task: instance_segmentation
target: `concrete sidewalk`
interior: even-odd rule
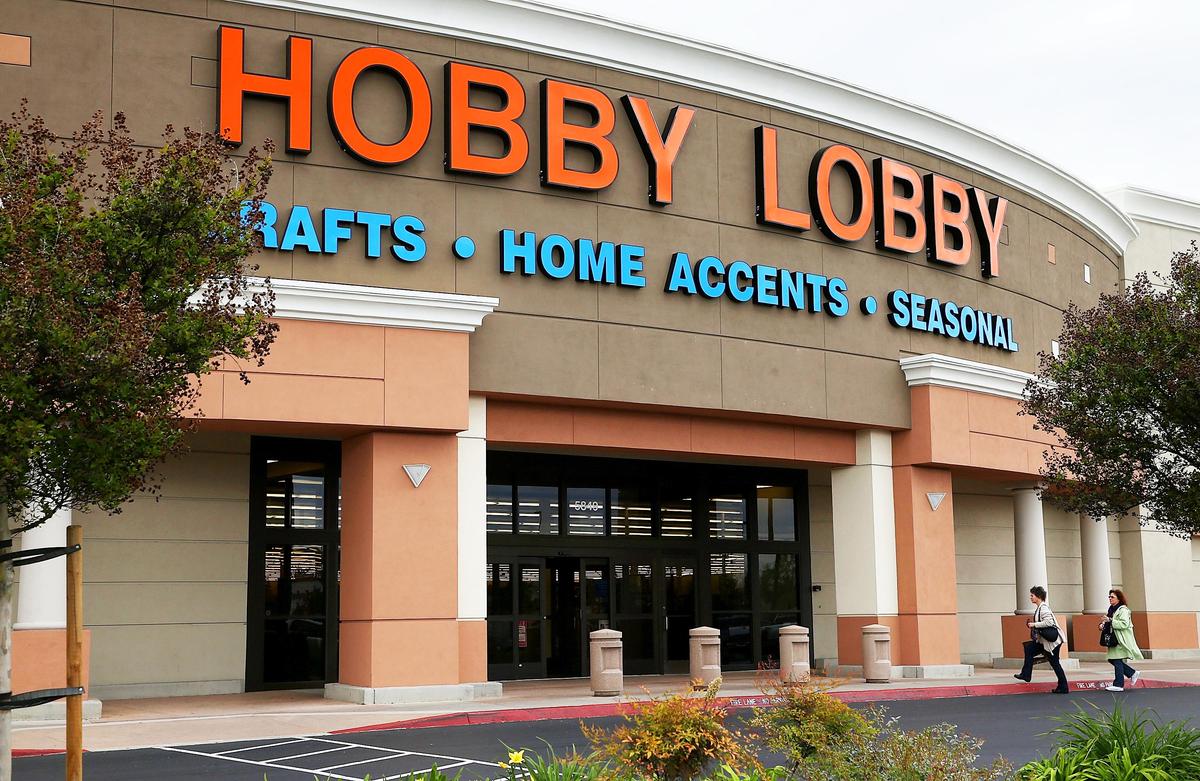
[[[231,695],[104,701],[103,719],[84,725],[85,750],[94,751],[321,734],[387,725],[404,726],[403,722],[424,723],[467,723],[528,718],[575,718],[611,712],[611,704],[685,690],[687,676],[630,676],[626,677],[624,698],[592,697],[587,679],[521,681],[505,683],[503,697],[479,701],[397,706],[363,706],[325,699],[319,690],[264,692]],[[836,689],[838,695],[856,701],[1009,694],[1050,689],[1055,678],[1043,664],[1035,668],[1033,687],[1014,685],[1013,670],[977,667],[974,678],[897,680],[885,685],[846,681]],[[1146,682],[1200,685],[1200,660],[1149,660],[1136,664]],[[16,750],[51,750],[63,747],[64,733],[62,722],[18,723],[13,732]],[[728,673],[720,695],[746,705],[762,695],[755,672]],[[1069,675],[1078,688],[1097,688],[1111,679],[1111,665],[1091,661]]]

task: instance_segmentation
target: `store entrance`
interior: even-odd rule
[[[582,677],[589,673],[588,635],[597,629],[610,628],[622,632],[624,672],[631,675],[688,672],[688,631],[697,626],[713,626],[721,632],[723,668],[733,670],[779,663],[779,629],[791,623],[812,626],[806,473],[800,470],[490,452],[488,461],[487,528],[488,673],[491,680],[548,677]]]

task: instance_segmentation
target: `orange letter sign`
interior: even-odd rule
[[[931,173],[925,175],[925,202],[927,229],[927,256],[931,260],[952,265],[964,265],[969,261],[971,250],[971,239],[967,227],[970,211],[966,189],[961,183],[940,175]]]
[[[445,169],[449,172],[472,173],[497,177],[510,175],[520,170],[528,159],[528,139],[523,128],[516,122],[524,112],[526,98],[524,89],[517,79],[504,71],[461,63],[450,62],[445,65]],[[505,151],[498,157],[475,154],[469,150],[472,130],[480,130],[500,135]],[[499,96],[502,106],[496,110],[471,106],[470,94],[473,87],[488,91]]]
[[[981,264],[983,277],[999,277],[999,241],[1008,203],[1006,199],[998,197],[988,198],[985,192],[977,188],[972,188],[972,213],[977,234],[980,238]]]
[[[578,190],[600,190],[610,185],[616,178],[619,166],[618,153],[608,136],[615,128],[615,111],[612,103],[604,93],[594,88],[566,83],[545,78],[541,83],[541,180],[543,184]],[[566,153],[569,145],[586,148],[591,153],[593,160],[592,171],[582,171],[566,167]],[[591,117],[591,125],[578,125],[567,122],[565,116],[567,103],[586,109]]]
[[[874,161],[875,183],[875,223],[876,247],[900,253],[914,253],[920,251],[925,245],[926,226],[922,209],[923,193],[920,175],[916,170],[902,163],[885,158],[878,158]],[[896,231],[897,220],[903,221],[906,229],[903,236]],[[902,196],[896,193],[897,182],[905,192]]]
[[[756,190],[756,221],[762,225],[770,225],[802,231],[812,228],[810,214],[780,206],[779,201],[777,135],[776,129],[758,125],[755,130]]]
[[[650,203],[657,205],[670,204],[673,199],[673,165],[695,113],[693,108],[674,106],[669,113],[665,132],[660,131],[648,102],[644,98],[625,95],[621,100],[632,125],[637,132],[639,142],[649,167],[649,178],[648,191]]]
[[[851,147],[841,144],[836,144],[823,149],[819,152],[810,170],[810,202],[820,228],[825,235],[838,242],[851,242],[861,239],[869,230],[872,217],[871,211],[866,205],[872,201],[872,189],[870,173],[861,156]],[[849,222],[843,222],[834,211],[832,200],[831,183],[833,171],[840,165],[848,175],[852,191],[852,216]]]
[[[244,70],[244,32],[242,28],[221,25],[219,31],[218,128],[221,136],[229,145],[238,146],[243,142],[243,99],[247,94],[285,100],[288,112],[286,139],[286,148],[288,152],[305,154],[311,151],[312,117],[312,79],[313,39],[289,35],[287,55],[287,76],[279,77],[248,73]]]
[[[360,160],[379,165],[396,165],[409,159],[421,149],[429,134],[432,109],[429,87],[422,73],[412,61],[398,52],[378,47],[364,47],[353,51],[342,60],[331,79],[329,91],[329,119],[332,130],[345,150]],[[363,73],[373,69],[388,72],[395,77],[404,91],[408,107],[407,130],[398,142],[391,144],[380,144],[371,140],[361,131],[354,115],[353,96],[356,83]]]

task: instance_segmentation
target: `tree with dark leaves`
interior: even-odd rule
[[[0,121],[0,541],[38,525],[62,508],[97,508],[113,513],[136,492],[156,492],[155,466],[182,449],[199,391],[197,380],[227,356],[261,364],[275,335],[270,282],[254,280],[248,259],[256,251],[255,221],[270,173],[269,151],[235,158],[214,134],[167,128],[160,146],[141,150],[133,142],[119,113],[108,130],[99,114],[69,138],[59,138],[23,107],[8,121]],[[0,572],[0,691],[11,690],[12,565],[5,561]],[[0,778],[10,778],[9,715],[0,715]]]
[[[1174,255],[1168,276],[1139,274],[1122,292],[1103,295],[1095,307],[1086,310],[1071,306],[1065,314],[1058,357],[1042,353],[1039,373],[1028,385],[1023,411],[1037,418],[1036,427],[1057,437],[1059,445],[1049,453],[1043,472],[1046,499],[1065,509],[1094,517],[1138,514],[1142,522],[1184,539],[1200,533],[1200,260],[1195,242],[1189,250]]]

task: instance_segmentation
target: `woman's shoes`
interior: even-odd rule
[[[1027,683],[1031,682],[1031,679],[1025,678],[1023,677],[1019,674],[1014,674],[1014,676],[1013,677],[1020,681]]]
[[[1068,694],[1070,689],[1066,688],[1054,688],[1051,693],[1058,694]]]
[[[1129,680],[1129,684],[1132,688],[1132,686],[1136,686],[1140,677],[1140,672],[1135,671]]]
[[[1124,688],[1109,684],[1106,688],[1107,691],[1114,692],[1123,692]]]

